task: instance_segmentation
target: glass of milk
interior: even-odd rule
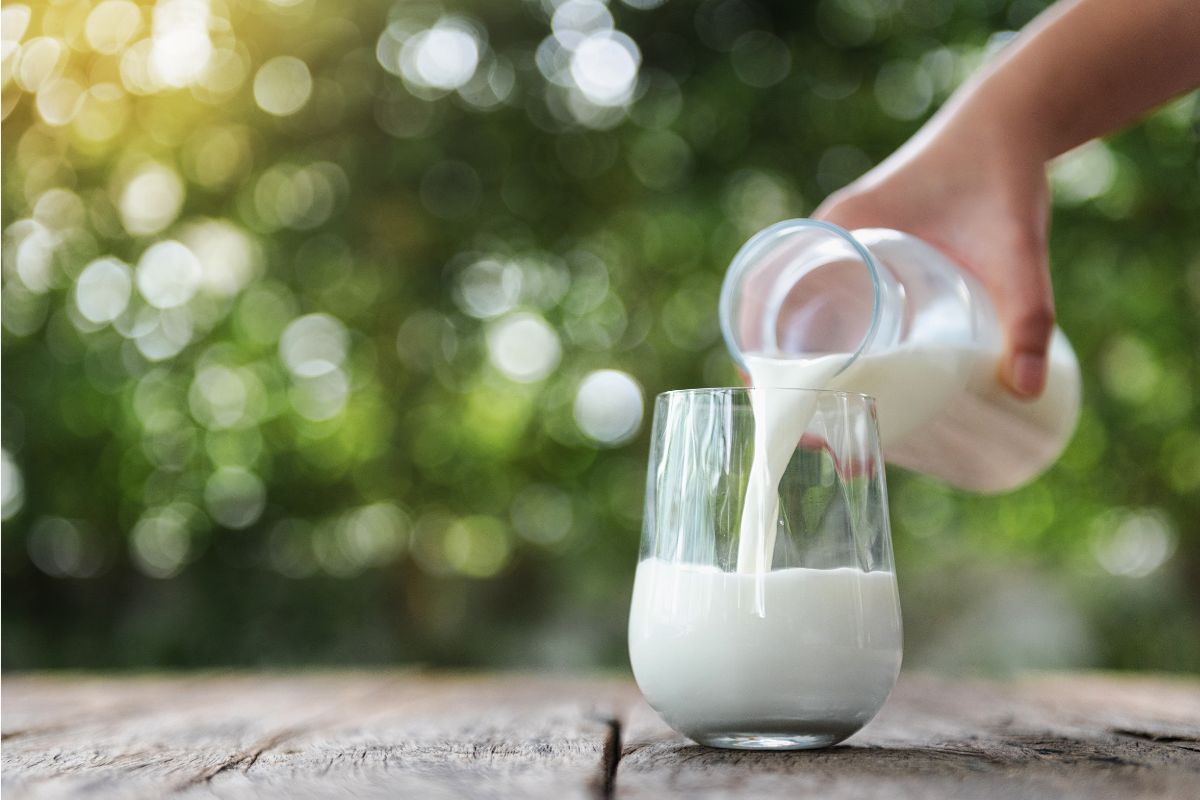
[[[630,656],[635,678],[646,699],[672,727],[699,743],[724,748],[782,750],[822,747],[839,742],[862,728],[882,706],[898,676],[902,649],[901,621],[891,545],[885,481],[873,399],[859,393],[778,388],[738,389],[675,390],[658,396],[655,408],[641,552],[635,582],[629,628]]]

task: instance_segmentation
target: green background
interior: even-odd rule
[[[599,77],[553,42],[549,3],[212,2],[206,21],[209,63],[163,86],[146,77],[156,16],[144,5],[122,42],[120,8],[88,27],[93,3],[8,5],[4,55],[3,134],[3,661],[5,668],[394,663],[582,668],[625,664],[624,625],[637,552],[651,399],[660,390],[737,382],[715,325],[721,273],[739,244],[765,224],[801,215],[900,145],[969,72],[1044,5],[1020,0],[823,0],[819,3],[685,2],[610,4],[618,40],[592,6],[578,17],[637,57],[638,80],[628,101],[598,108],[576,81]],[[1086,399],[1078,431],[1060,463],[1032,485],[1000,498],[971,497],[896,469],[888,473],[909,666],[955,670],[1077,666],[1175,670],[1200,669],[1200,189],[1197,98],[1174,101],[1131,130],[1067,156],[1054,169],[1053,277],[1061,325],[1080,354]],[[118,258],[136,278],[153,276],[153,243],[182,240],[202,264],[203,283],[183,304],[161,312],[163,286],[134,289],[120,318],[96,323],[97,289],[75,285],[95,259]],[[647,408],[635,435],[588,437],[573,413],[583,379],[599,369],[622,371],[639,385]],[[436,24],[474,41],[475,76],[456,91],[420,83],[472,58],[448,46],[422,66],[414,39]],[[272,77],[265,64],[279,55],[301,60],[310,93]],[[298,92],[302,107],[282,116],[276,111]]]

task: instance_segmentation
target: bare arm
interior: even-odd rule
[[[1044,160],[1055,157],[1084,142],[1126,126],[1149,109],[1200,84],[1200,3],[1195,0],[1075,0],[1055,5],[1028,26],[1005,53],[963,89],[961,104],[963,112],[980,113],[990,106],[998,124],[1023,135]]]
[[[882,164],[824,202],[815,215],[849,227],[891,227],[924,237],[976,273],[992,293],[1007,336],[1007,352],[998,374],[1017,395],[1036,396],[1043,390],[1046,374],[1045,353],[1054,320],[1046,247],[1049,206],[1045,162],[1090,139],[1121,128],[1155,106],[1200,84],[1200,0],[1063,0],[1031,23],[1000,55],[963,86],[913,138]]]

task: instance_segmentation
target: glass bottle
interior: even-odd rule
[[[1017,398],[997,378],[1005,340],[993,304],[980,281],[923,240],[891,229],[861,229],[850,232],[827,222],[801,219],[776,223],[751,238],[735,256],[725,276],[719,308],[722,331],[732,357],[757,385],[827,388],[870,394],[877,399],[883,451],[888,461],[941,479],[957,487],[978,492],[1002,492],[1032,480],[1058,458],[1074,430],[1080,404],[1080,377],[1076,357],[1064,334],[1055,327],[1050,345],[1048,378],[1044,393],[1034,401]]]

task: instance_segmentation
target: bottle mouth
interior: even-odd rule
[[[839,373],[856,360],[870,344],[879,330],[883,287],[880,268],[870,251],[847,230],[830,222],[808,219],[794,219],[773,224],[756,234],[736,253],[724,278],[719,303],[720,325],[728,350],[740,369],[747,371],[746,353],[761,353],[768,357],[846,353],[846,362],[839,367]]]

